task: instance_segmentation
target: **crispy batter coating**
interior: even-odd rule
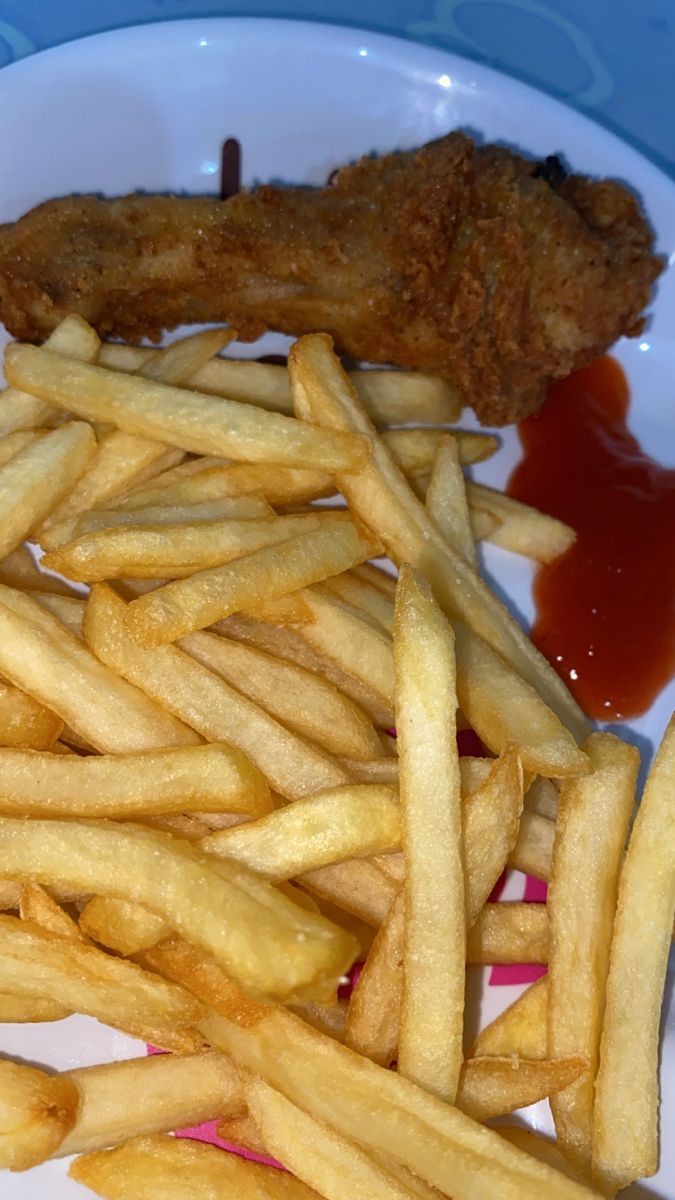
[[[269,328],[295,334],[321,330],[332,334],[339,350],[353,357],[423,370],[448,377],[483,422],[505,425],[538,408],[549,382],[592,360],[623,334],[635,335],[661,263],[653,256],[651,232],[632,193],[617,183],[569,176],[495,146],[477,147],[465,135],[453,133],[416,151],[366,159],[340,171],[334,184],[321,189],[262,187],[227,200],[137,195],[110,201],[88,196],[49,201],[0,231],[0,315],[13,335],[30,340],[45,337],[68,312],[79,312],[104,335],[157,339],[163,329],[196,322],[230,322],[249,340]]]

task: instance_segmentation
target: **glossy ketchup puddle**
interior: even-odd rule
[[[675,470],[666,469],[647,457],[625,425],[630,395],[622,369],[612,358],[605,357],[552,387],[543,409],[518,427],[525,457],[509,481],[509,494],[567,522],[577,531],[577,542],[556,561],[539,569],[535,582],[536,620],[532,633],[533,640],[569,685],[580,704],[591,717],[614,721],[642,714],[675,672]]]

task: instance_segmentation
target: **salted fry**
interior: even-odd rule
[[[83,422],[69,422],[30,444],[0,469],[0,558],[4,558],[21,544],[75,484],[84,471],[95,450],[95,437],[89,425]]]
[[[548,983],[548,1052],[550,1056],[583,1055],[587,1064],[579,1079],[551,1099],[559,1147],[584,1177],[591,1174],[595,1080],[598,1064],[609,960],[620,872],[633,809],[640,758],[638,750],[608,733],[592,734],[585,747],[593,768],[589,776],[561,784],[547,904],[550,935]]]
[[[513,747],[509,747],[491,766],[484,783],[475,791],[469,794],[463,804],[463,844],[466,891],[466,915],[469,928],[473,925],[500,876],[517,841],[523,805],[523,783],[522,768],[518,754]]]
[[[22,920],[31,922],[63,938],[81,942],[86,940],[76,921],[53,898],[46,889],[35,883],[23,883],[20,892],[19,912]]]
[[[50,1075],[33,1067],[3,1058],[0,1062],[0,1167],[18,1171],[26,1170],[48,1158],[63,1140],[75,1121],[78,1101],[77,1091],[71,1083],[58,1076]]]
[[[27,997],[23,994],[0,992],[0,1023],[38,1023],[60,1021],[70,1015],[70,1010],[63,1005],[56,1001],[38,997]]]
[[[425,583],[407,565],[401,568],[396,598],[394,649],[401,813],[406,868],[403,985],[398,1060],[399,1072],[451,1103],[455,1102],[462,1060],[466,937],[465,899],[460,786],[455,717],[457,707],[453,632]]]
[[[675,823],[673,819],[673,795],[675,791],[675,719],[671,719],[649,774],[633,828],[620,880],[607,983],[605,1012],[596,1085],[593,1136],[593,1174],[598,1183],[614,1190],[656,1172],[658,1163],[658,1053],[660,1016],[675,910]]]
[[[322,590],[327,590],[340,598],[351,606],[361,610],[384,629],[387,633],[392,634],[394,623],[394,605],[376,586],[357,575],[353,571],[329,578],[322,586]]]
[[[555,823],[531,811],[523,811],[518,837],[509,857],[509,865],[546,882],[550,878],[551,866],[555,836]]]
[[[508,1007],[478,1034],[470,1050],[471,1057],[485,1056],[508,1057],[518,1056],[530,1060],[546,1059],[547,1054],[548,979],[544,976],[529,987]]]
[[[454,440],[449,435],[440,441],[434,456],[430,479],[426,495],[426,511],[450,548],[470,565],[476,567],[477,560],[469,512],[465,482],[461,469],[458,447]]]
[[[32,751],[0,749],[0,814],[39,817],[104,817],[117,820],[160,813],[205,812],[226,812],[260,816],[271,809],[270,789],[260,774],[238,749],[220,743],[130,754],[64,757]]]
[[[405,429],[382,430],[380,436],[398,464],[407,475],[421,475],[431,470],[440,442],[446,439],[451,440],[455,445],[460,463],[464,465],[482,461],[490,457],[498,448],[498,439],[490,434],[445,429]],[[406,423],[414,418],[406,417]]]
[[[576,536],[575,531],[562,522],[514,499],[502,492],[468,481],[467,486],[467,496],[472,515],[487,515],[495,520],[495,529],[486,536],[489,541],[503,548],[543,563],[548,563],[565,552],[574,543]]]
[[[554,1095],[562,1089],[570,1086],[580,1076],[586,1061],[580,1056],[549,1060],[535,1060],[509,1056],[502,1058],[484,1057],[467,1059],[463,1067],[457,1101],[458,1107],[476,1120],[483,1121],[508,1113]]]
[[[217,328],[202,331],[180,338],[159,349],[151,352],[151,356],[136,368],[137,373],[145,378],[171,384],[187,384],[196,373],[236,338],[236,331],[229,328]],[[98,362],[103,362],[100,353]]]
[[[227,497],[233,498],[252,493],[261,493],[269,503],[279,505],[304,503],[310,500],[335,494],[337,488],[331,474],[271,464],[214,462],[204,458],[185,464],[185,471],[179,475],[179,467],[130,492],[119,501],[119,507],[128,510],[160,504],[188,504],[201,503]],[[188,468],[200,467],[198,471]]]
[[[79,926],[85,936],[125,957],[134,957],[172,934],[173,930],[170,924],[142,905],[110,896],[94,896],[86,904],[79,917]]]
[[[349,1003],[344,1043],[358,1053],[387,1068],[397,1058],[403,978],[403,951],[405,910],[402,891],[392,905],[374,940]]]
[[[548,962],[549,950],[549,925],[546,904],[515,902],[485,904],[469,932],[467,948],[467,962],[475,964],[521,964],[525,963],[544,964]],[[562,1051],[557,1057],[563,1057]]]
[[[31,430],[39,426],[51,424],[54,420],[62,417],[62,410],[37,397],[10,386],[0,396],[0,436],[4,437],[14,431]],[[96,359],[99,351],[100,341],[94,329],[78,316],[70,315],[47,338],[43,348],[90,362]]]
[[[22,691],[0,680],[0,746],[41,750],[50,748],[63,730],[63,721],[58,715]]]
[[[380,868],[379,861],[374,857],[349,860],[303,873],[297,881],[321,899],[326,900],[375,928],[382,924],[396,895],[398,884],[387,877]]]

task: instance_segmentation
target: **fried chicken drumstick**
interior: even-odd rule
[[[568,176],[497,147],[476,147],[468,137],[455,132],[416,151],[365,160],[341,170],[335,183],[322,189],[261,187],[226,200],[136,195],[110,201],[88,196],[49,201],[0,231],[0,316],[13,335],[28,340],[44,338],[68,312],[79,312],[104,335],[157,338],[163,329],[196,322],[230,322],[249,340],[270,329],[291,333],[329,331],[341,351],[356,358],[420,369],[447,377],[483,422],[501,424],[520,419],[541,404],[547,384],[602,353],[622,334],[635,335],[661,262],[653,256],[651,232],[633,196],[619,184]]]

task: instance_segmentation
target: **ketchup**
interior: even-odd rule
[[[604,720],[620,720],[642,714],[675,672],[675,470],[667,470],[648,457],[625,425],[630,395],[623,371],[617,362],[606,356],[553,386],[541,411],[520,424],[519,431],[525,457],[509,479],[508,494],[568,523],[577,533],[577,541],[563,556],[538,570],[534,590],[537,615],[531,638],[567,683],[588,716]]]

